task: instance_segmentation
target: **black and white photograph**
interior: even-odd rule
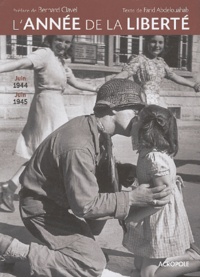
[[[183,31],[179,33],[160,29],[155,34],[155,29],[147,32],[134,32],[133,23],[127,19],[129,29],[122,34],[123,20],[107,23],[107,31],[97,32],[101,28],[99,16],[98,22],[87,18],[86,30],[82,34],[75,32],[79,28],[78,7],[71,5],[61,5],[55,9],[40,6],[38,11],[49,15],[62,12],[71,16],[74,31],[53,32],[35,32],[34,25],[30,18],[24,22],[22,18],[24,28],[34,29],[28,35],[18,30],[21,21],[13,19],[13,32],[6,34],[0,29],[0,277],[185,277],[200,276],[200,217],[199,213],[200,191],[200,34],[188,33],[186,22],[190,7],[165,8],[165,12],[175,13],[184,17]],[[122,6],[122,13],[128,17],[138,9],[135,0],[132,9]],[[154,14],[156,7],[142,9],[144,13]],[[170,23],[163,19],[161,27],[170,28]],[[15,13],[25,14],[24,10],[13,8]],[[142,25],[148,23],[136,19],[136,23]],[[86,32],[95,27],[94,34]],[[44,22],[40,21],[41,26],[45,27]],[[179,24],[177,18],[174,26]],[[112,24],[113,31],[109,32]]]

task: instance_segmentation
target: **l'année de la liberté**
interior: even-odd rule
[[[73,17],[70,15],[63,17],[59,17],[55,19],[51,17],[46,17],[42,19],[38,17],[32,20],[29,16],[26,20],[13,20],[13,30],[49,30],[71,30],[75,31],[82,30],[135,30],[175,30],[179,29],[186,30],[190,30],[189,23],[189,16],[187,15],[180,17],[176,16],[172,17],[150,17],[152,18],[144,17],[127,17],[125,23],[123,23],[118,19],[113,21],[108,19],[106,20],[98,19],[92,20],[87,18],[84,23],[80,17]]]

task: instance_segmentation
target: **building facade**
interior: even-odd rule
[[[131,55],[136,55],[144,52],[144,48],[145,36],[133,36],[129,35],[117,36],[89,35],[81,36],[75,36],[72,59],[66,62],[68,62],[76,77],[94,85],[99,86],[121,71],[123,65]],[[21,70],[8,73],[4,73],[0,74],[0,119],[3,120],[13,119],[26,120],[30,104],[34,93],[33,78],[33,72],[30,70]],[[182,76],[191,80],[200,81],[200,35],[195,35],[191,36],[185,35],[167,36],[167,51],[164,58],[167,63],[177,74]],[[161,95],[164,99],[168,107],[182,120],[200,120],[200,93],[195,93],[192,89],[176,84],[170,80],[164,79],[161,89]],[[40,47],[43,40],[43,36],[38,36],[2,35],[0,38],[0,63],[7,62],[12,59],[17,59],[25,56]],[[78,115],[91,113],[93,108],[96,97],[95,93],[77,90],[67,85],[64,95],[65,106],[70,119]]]

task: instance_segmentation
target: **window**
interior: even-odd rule
[[[101,35],[82,35],[80,36],[75,36],[75,39],[74,42],[77,43],[83,42],[81,43],[96,44],[97,46],[97,63],[100,64],[105,64],[105,36]]]
[[[7,35],[6,38],[6,52],[7,58],[11,58],[22,57],[27,55],[38,48],[41,45],[42,41],[42,36],[35,36],[27,35],[29,36],[17,35]]]
[[[115,36],[114,39],[114,61],[115,65],[119,65],[122,63],[126,63],[129,57],[134,54],[138,55],[138,54],[142,53],[143,47],[143,38],[140,36],[132,36],[124,35],[122,36]]]

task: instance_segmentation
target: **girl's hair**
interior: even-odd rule
[[[58,35],[47,35],[44,39],[43,44],[42,42],[42,47],[47,47],[52,49],[52,45],[53,41],[57,36]],[[66,50],[64,55],[63,58],[68,59],[66,58],[72,57],[73,53],[73,45],[74,37],[75,37],[74,35],[71,42],[71,46]]]
[[[168,109],[155,105],[150,105],[144,108],[143,108],[139,115],[139,135],[138,133],[139,139],[139,149],[144,148],[155,148],[159,151],[167,151],[168,154],[175,156],[178,151],[178,133],[176,120],[172,113]]]
[[[144,42],[144,53],[147,57],[149,53],[148,49],[148,45],[152,38],[156,36],[157,35],[147,35],[145,36],[144,37],[145,41]],[[168,50],[168,43],[169,37],[165,35],[159,35],[158,33],[158,35],[163,37],[164,39],[164,48],[162,52],[159,56],[163,57],[167,54]]]

